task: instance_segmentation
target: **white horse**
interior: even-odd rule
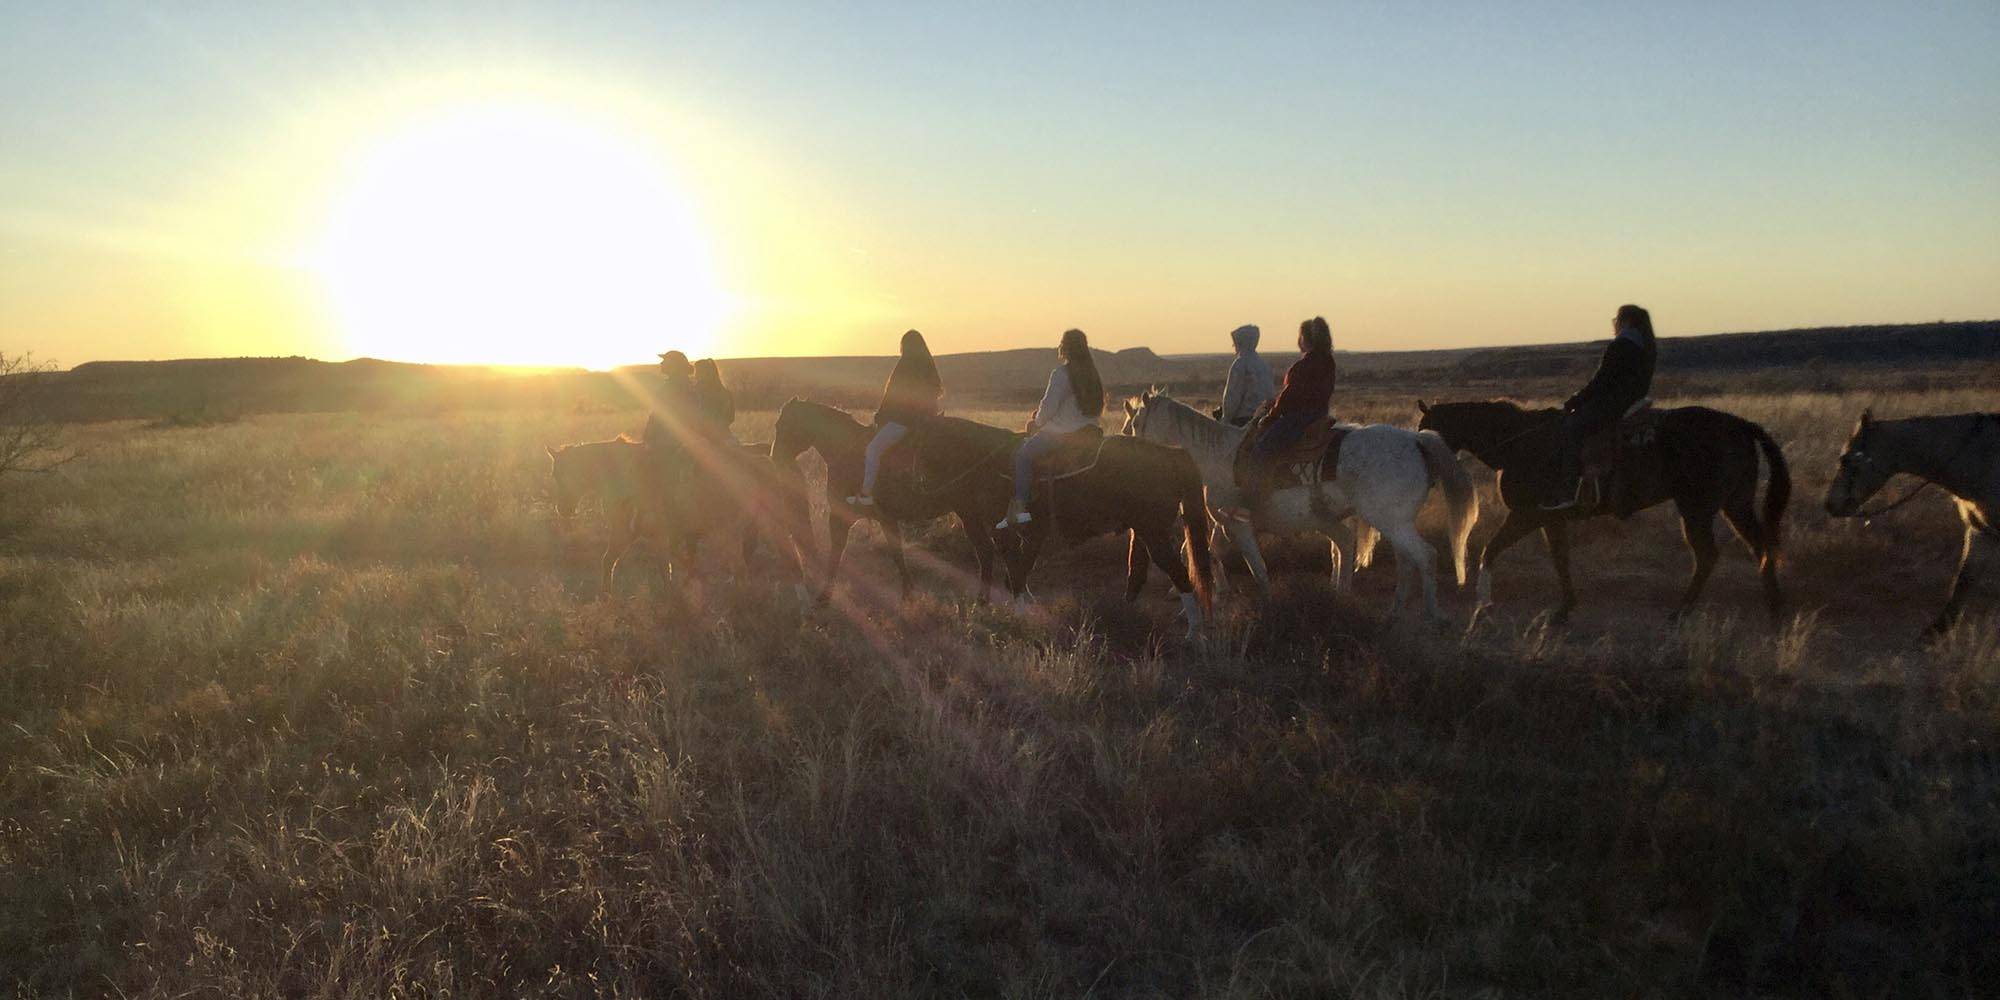
[[[1259,513],[1256,525],[1217,513],[1214,520],[1245,559],[1262,593],[1269,594],[1269,574],[1256,540],[1256,529],[1288,534],[1315,532],[1329,538],[1336,591],[1349,591],[1354,565],[1369,565],[1378,537],[1386,537],[1397,554],[1397,584],[1391,617],[1403,609],[1413,572],[1421,581],[1425,613],[1433,620],[1441,618],[1436,595],[1435,549],[1418,532],[1415,520],[1433,486],[1441,487],[1446,498],[1453,559],[1459,586],[1466,582],[1467,539],[1478,517],[1479,503],[1473,484],[1452,450],[1437,434],[1380,424],[1354,427],[1343,441],[1333,474],[1311,488],[1301,485],[1274,487]],[[1124,433],[1184,448],[1200,468],[1212,513],[1234,505],[1241,495],[1234,476],[1234,459],[1246,429],[1222,424],[1156,388],[1126,402]],[[1352,528],[1353,560],[1345,560],[1334,530],[1351,518],[1359,518]]]

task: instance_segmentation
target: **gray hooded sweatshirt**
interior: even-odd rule
[[[1221,420],[1232,425],[1244,425],[1254,416],[1258,408],[1275,397],[1276,388],[1272,370],[1256,350],[1260,337],[1260,329],[1254,325],[1245,325],[1232,332],[1231,338],[1237,354],[1228,372],[1221,409]]]

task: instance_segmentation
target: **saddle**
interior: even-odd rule
[[[1345,438],[1355,428],[1337,423],[1332,417],[1309,426],[1296,443],[1270,457],[1266,469],[1253,468],[1252,448],[1256,433],[1246,433],[1239,444],[1232,463],[1239,488],[1248,483],[1250,477],[1261,474],[1268,476],[1268,485],[1275,489],[1310,485],[1322,481],[1337,468],[1340,450]]]
[[[1089,426],[1063,435],[1057,448],[1037,463],[1036,470],[1039,479],[1053,479],[1065,477],[1085,470],[1096,462],[1104,439],[1102,427]]]
[[[1647,398],[1639,400],[1613,425],[1583,439],[1579,456],[1582,476],[1583,507],[1597,509],[1608,503],[1612,513],[1624,519],[1638,510],[1640,497],[1660,477],[1659,437],[1664,416]]]

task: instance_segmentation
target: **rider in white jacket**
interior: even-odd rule
[[[1256,415],[1259,408],[1276,396],[1275,380],[1270,365],[1256,352],[1261,332],[1256,325],[1244,325],[1233,331],[1230,336],[1237,355],[1229,369],[1218,419],[1231,426],[1246,426]]]

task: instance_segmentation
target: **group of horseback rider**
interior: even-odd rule
[[[1274,467],[1316,427],[1328,422],[1337,373],[1330,327],[1323,317],[1301,322],[1297,343],[1299,353],[1278,384],[1258,350],[1260,328],[1246,324],[1229,334],[1235,351],[1216,418],[1233,426],[1255,425],[1239,481],[1243,517],[1254,511],[1273,486]],[[1583,491],[1585,443],[1611,428],[1648,396],[1656,364],[1656,345],[1649,313],[1637,305],[1624,305],[1614,317],[1614,335],[1590,380],[1564,403],[1564,445],[1558,458],[1565,486],[1546,510],[1574,507]],[[1014,498],[997,531],[1029,524],[1036,466],[1076,435],[1099,434],[1106,393],[1084,332],[1072,328],[1063,334],[1057,349],[1058,359],[1013,458]],[[735,413],[734,399],[712,358],[691,363],[680,350],[660,354],[661,385],[640,438],[649,445],[671,449],[690,441],[733,441],[729,427]],[[899,356],[887,380],[873,420],[875,431],[866,448],[860,492],[844,499],[854,508],[872,509],[884,456],[925,420],[940,415],[945,392],[936,362],[922,334],[912,329],[902,335]]]

